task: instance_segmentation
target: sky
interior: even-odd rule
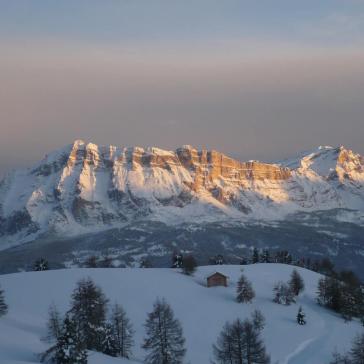
[[[171,150],[187,143],[202,148],[215,149],[243,160],[275,161],[321,145],[344,145],[364,155],[364,0],[251,0],[143,0],[0,0],[0,176],[12,169],[31,165],[49,152],[79,139],[104,145],[133,146],[157,146]]]

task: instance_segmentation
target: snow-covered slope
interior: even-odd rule
[[[297,267],[305,282],[306,288],[299,298],[297,303],[290,306],[282,306],[272,302],[272,290],[274,283],[280,280],[287,281],[292,270],[292,266],[276,264],[258,264],[244,267],[244,273],[252,283],[257,295],[252,304],[238,304],[235,300],[235,291],[236,283],[241,273],[242,266],[210,266],[200,267],[194,277],[188,277],[170,269],[80,269],[22,273],[0,276],[0,284],[5,290],[10,309],[8,315],[0,319],[0,364],[37,363],[36,355],[48,346],[40,340],[45,334],[45,325],[49,305],[54,302],[63,313],[69,308],[69,297],[78,280],[85,277],[91,277],[104,291],[112,304],[116,301],[124,306],[136,330],[133,361],[122,361],[91,353],[90,364],[131,364],[143,362],[144,352],[140,347],[144,333],[144,324],[146,317],[157,297],[164,297],[171,305],[177,317],[182,323],[186,339],[187,353],[186,363],[197,364],[208,364],[212,358],[212,346],[226,320],[249,317],[253,309],[261,309],[267,321],[263,334],[267,349],[274,364],[325,364],[330,360],[332,351],[336,348],[340,351],[350,348],[350,342],[354,335],[363,329],[357,321],[346,323],[337,315],[317,305],[315,301],[316,288],[319,274]],[[217,269],[229,276],[229,287],[205,288],[205,277]],[[307,326],[298,326],[295,320],[299,305],[302,305],[307,317]]]
[[[76,235],[123,226],[131,222],[143,220],[156,221],[172,224],[235,221],[239,223],[255,220],[266,221],[281,220],[300,211],[307,212],[336,209],[352,210],[350,216],[362,216],[364,211],[364,158],[344,148],[322,147],[283,164],[267,164],[254,161],[239,162],[215,151],[198,151],[190,146],[185,146],[174,151],[166,151],[156,148],[135,148],[101,147],[78,140],[72,144],[47,156],[33,168],[9,174],[0,184],[0,223],[1,249],[35,239],[46,234],[54,236]]]

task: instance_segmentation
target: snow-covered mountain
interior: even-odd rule
[[[101,147],[78,140],[73,144],[50,154],[31,169],[12,172],[0,184],[0,230],[4,247],[15,238],[18,243],[35,237],[47,232],[77,234],[123,225],[136,219],[146,219],[176,224],[184,222],[233,220],[283,220],[287,215],[300,211],[315,211],[341,208],[364,212],[364,158],[344,148],[321,147],[298,158],[277,164],[268,164],[255,161],[239,162],[215,151],[198,151],[190,146],[185,146],[172,152],[154,148],[133,148]]]
[[[70,296],[78,280],[89,276],[100,286],[110,300],[110,306],[116,302],[124,307],[135,331],[135,343],[131,360],[122,360],[90,352],[89,357],[89,364],[133,364],[142,363],[146,353],[141,347],[145,333],[144,323],[157,297],[166,299],[181,322],[186,340],[186,363],[197,364],[209,364],[213,358],[212,346],[216,340],[226,321],[249,318],[255,309],[260,309],[267,320],[262,336],[272,363],[287,364],[322,364],[329,363],[335,349],[342,353],[350,349],[352,339],[363,330],[358,320],[347,322],[338,315],[318,305],[316,301],[317,282],[321,275],[305,269],[296,267],[305,282],[305,289],[298,298],[297,303],[287,306],[277,304],[272,301],[274,284],[280,281],[287,281],[293,269],[293,266],[277,264],[256,264],[244,266],[244,274],[251,282],[256,295],[251,304],[238,304],[235,299],[237,282],[242,273],[241,266],[226,265],[217,267],[220,272],[229,276],[228,287],[206,288],[206,276],[216,271],[216,266],[200,267],[192,278],[170,269],[75,269],[39,272],[27,272],[0,276],[1,287],[5,290],[5,297],[9,307],[9,313],[0,319],[0,364],[40,363],[36,355],[47,350],[50,344],[40,340],[46,336],[46,326],[49,304],[54,303],[63,315],[70,307]],[[296,324],[296,316],[300,305],[306,314],[307,324],[303,326]]]
[[[147,241],[153,244],[174,240],[177,245],[186,232],[220,228],[219,237],[221,241],[232,231],[231,226],[237,227],[257,225],[288,227],[297,222],[302,226],[316,226],[309,243],[316,238],[321,244],[327,237],[332,243],[324,254],[338,255],[338,245],[334,240],[345,236],[349,238],[344,243],[356,244],[356,254],[364,255],[363,240],[358,239],[364,224],[364,158],[345,148],[322,147],[276,164],[269,164],[256,161],[240,162],[215,151],[199,151],[190,146],[184,146],[174,151],[167,151],[156,148],[120,148],[113,146],[103,147],[77,140],[71,145],[50,154],[32,168],[11,173],[0,183],[0,251],[26,242],[44,240],[50,241],[89,234],[93,237],[102,232],[114,232],[106,238],[121,245],[120,241]],[[168,229],[170,234],[162,239],[135,235],[137,231],[145,230],[146,235]],[[260,237],[255,240],[264,244],[269,239]],[[204,238],[211,241],[217,237],[215,233]],[[326,234],[324,239],[320,236],[312,237],[320,231]],[[282,242],[276,237],[274,244],[278,247]],[[124,237],[129,231],[133,231],[133,237]],[[283,239],[287,236],[286,232],[279,236]],[[326,225],[329,218],[331,229]],[[345,223],[355,224],[349,228]],[[88,244],[86,249],[92,249],[92,245]],[[302,248],[307,248],[307,243],[303,243]],[[257,234],[252,234],[252,242]],[[103,240],[97,235],[97,241]]]

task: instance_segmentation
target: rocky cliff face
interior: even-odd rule
[[[352,209],[362,213],[364,209],[364,158],[344,148],[322,148],[281,164],[268,164],[255,161],[240,162],[216,151],[199,151],[188,145],[173,151],[167,151],[156,148],[135,148],[100,147],[94,144],[77,141],[71,145],[49,155],[31,169],[15,172],[6,177],[0,184],[0,235],[3,241],[3,247],[31,239],[42,234],[77,234],[120,226],[131,221],[142,220],[160,221],[175,224],[193,222],[230,221],[243,222],[251,219],[268,221],[284,219],[287,215],[301,211],[315,211],[341,208]]]

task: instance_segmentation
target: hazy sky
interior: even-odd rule
[[[345,145],[364,155],[364,0],[251,0],[144,0],[0,0],[0,176],[11,168],[29,165],[50,151],[80,138],[100,144],[156,146],[173,149],[183,144],[217,149],[242,159],[276,160],[321,145]]]

